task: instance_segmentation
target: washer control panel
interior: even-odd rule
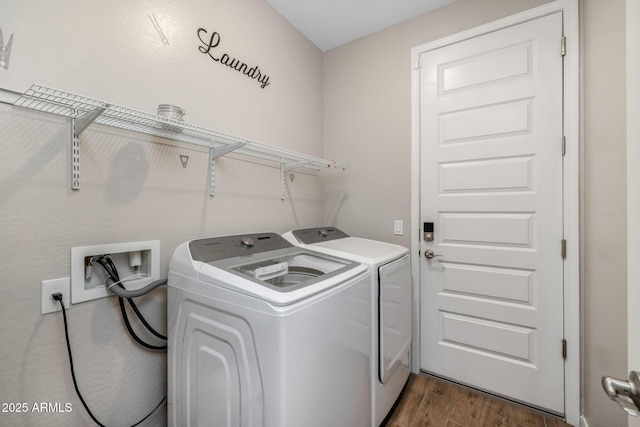
[[[211,262],[235,257],[293,247],[292,245],[279,235],[275,233],[262,233],[260,234],[254,234],[231,236],[214,237],[194,240],[189,242],[189,248],[192,259],[208,263]]]

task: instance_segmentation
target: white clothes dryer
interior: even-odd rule
[[[217,237],[190,241],[177,247],[170,262],[168,280],[168,417],[170,426],[261,426],[266,427],[335,426],[350,427],[370,425],[370,351],[371,343],[369,273],[366,266],[354,261],[295,247],[275,233]]]
[[[350,236],[335,227],[323,227],[297,230],[286,233],[282,236],[294,245],[326,254],[350,259],[367,265],[371,275],[371,284],[370,288],[372,301],[371,319],[372,329],[372,361],[371,372],[372,426],[379,427],[383,422],[398,398],[410,374],[410,353],[412,336],[411,299],[412,292],[409,253],[407,248],[393,244]]]

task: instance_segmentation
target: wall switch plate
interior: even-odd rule
[[[42,286],[41,305],[41,314],[45,314],[57,311],[61,311],[61,307],[60,303],[52,298],[52,294],[60,292],[63,297],[63,302],[67,311],[70,307],[71,303],[70,280],[70,277],[57,279],[47,280],[41,282]]]
[[[394,223],[394,235],[403,235],[403,220],[395,220]]]
[[[153,241],[134,242],[78,247],[71,248],[71,273],[72,303],[77,303],[105,297],[115,295],[106,288],[106,272],[102,266],[96,262],[90,265],[91,259],[96,256],[109,255],[117,268],[118,274],[127,290],[137,290],[160,278],[160,241]],[[136,268],[131,266],[132,259],[135,259]]]

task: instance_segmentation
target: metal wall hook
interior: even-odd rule
[[[164,32],[155,14],[149,14],[148,16],[152,23],[155,29],[164,45],[169,45],[169,41]]]
[[[10,35],[7,43],[5,45],[2,29],[0,29],[0,68],[4,68],[4,69],[8,70],[9,66],[10,57],[13,38],[13,34]]]

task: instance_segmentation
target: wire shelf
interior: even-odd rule
[[[217,131],[197,126],[177,120],[167,118],[60,90],[35,84],[21,95],[12,105],[75,119],[79,119],[95,113],[100,115],[93,119],[95,123],[186,143],[212,148],[222,155],[232,151],[245,155],[288,165],[287,170],[299,167],[316,170],[329,169],[339,169],[346,170],[350,165],[346,163],[327,160],[276,147]]]

